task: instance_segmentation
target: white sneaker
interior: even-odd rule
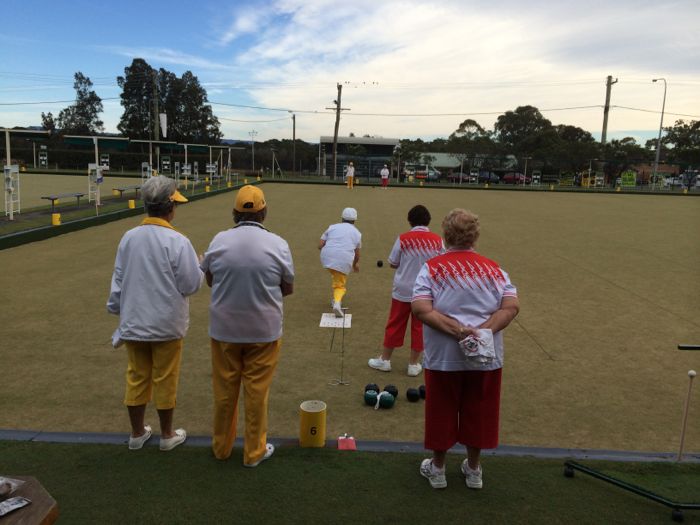
[[[242,466],[249,468],[254,468],[264,461],[268,459],[274,454],[275,448],[271,443],[266,443],[266,451],[262,458],[258,461],[251,464],[245,464]]]
[[[391,372],[391,364],[390,360],[384,360],[380,357],[376,358],[369,359],[368,364],[371,368],[382,371],[387,372]]]
[[[340,318],[344,317],[344,314],[340,302],[334,302],[333,305],[333,310],[335,314],[336,317]]]
[[[422,371],[422,367],[420,363],[415,363],[417,364],[409,364],[407,368],[407,375],[413,377],[418,376]]]
[[[129,439],[128,448],[131,450],[137,450],[141,449],[144,445],[152,436],[152,429],[150,425],[144,425],[144,435],[137,437],[130,437]]]
[[[468,488],[476,489],[480,489],[483,487],[482,474],[482,470],[480,464],[477,469],[471,469],[468,465],[468,460],[466,459],[462,462],[460,470],[466,479],[466,484]]]
[[[161,437],[160,442],[160,451],[169,451],[173,449],[181,444],[185,442],[187,435],[185,429],[179,428],[174,431],[175,435],[170,438],[165,438]]]
[[[447,487],[447,483],[445,475],[445,468],[439,469],[432,464],[432,459],[428,458],[423,460],[420,467],[420,474],[429,480],[431,487],[435,489],[442,489]]]

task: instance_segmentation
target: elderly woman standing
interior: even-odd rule
[[[124,340],[128,357],[124,403],[127,407],[132,429],[128,449],[136,450],[142,448],[152,435],[151,426],[143,424],[146,407],[153,393],[161,427],[160,450],[168,451],[186,441],[185,429],[173,429],[173,415],[175,407],[183,342],[189,323],[189,296],[197,292],[203,283],[204,274],[199,268],[198,258],[190,241],[171,226],[177,204],[188,200],[177,191],[175,180],[162,176],[149,178],[142,188],[142,195],[148,215],[139,226],[126,232],[122,238],[117,251],[107,310],[120,316],[120,322],[114,338],[115,347]]]
[[[467,488],[482,489],[481,448],[496,448],[498,439],[501,375],[504,355],[502,330],[515,318],[519,311],[517,292],[508,275],[498,264],[473,250],[480,233],[479,218],[471,212],[455,208],[444,219],[442,225],[447,252],[427,261],[419,273],[415,283],[412,301],[412,311],[424,324],[424,363],[426,390],[425,421],[425,447],[433,452],[433,457],[423,460],[419,470],[435,489],[446,488],[445,467],[446,452],[458,442],[466,446],[467,458],[461,463],[461,472],[466,478]]]

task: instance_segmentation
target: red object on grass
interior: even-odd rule
[[[338,450],[356,450],[356,443],[354,437],[345,435],[338,438]]]

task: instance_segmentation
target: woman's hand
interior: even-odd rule
[[[470,335],[478,339],[478,329],[476,328],[463,325],[460,324],[456,330],[455,336],[457,341],[461,341]]]

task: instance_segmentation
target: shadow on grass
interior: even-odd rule
[[[484,458],[484,490],[468,490],[459,471],[460,456],[448,455],[447,490],[434,491],[417,471],[422,455],[407,453],[342,452],[330,449],[279,448],[272,459],[255,469],[243,469],[241,450],[236,448],[228,461],[216,461],[207,449],[184,446],[166,454],[153,447],[131,452],[125,446],[18,442],[0,442],[1,475],[30,475],[38,478],[59,504],[62,523],[360,523],[364,524],[465,522],[480,523],[663,523],[670,521],[670,509],[584,476],[564,478],[562,461],[506,457]],[[696,464],[586,462],[596,468],[643,485],[660,494],[687,501],[700,494],[700,466]],[[686,511],[686,523],[700,523],[700,514]]]

